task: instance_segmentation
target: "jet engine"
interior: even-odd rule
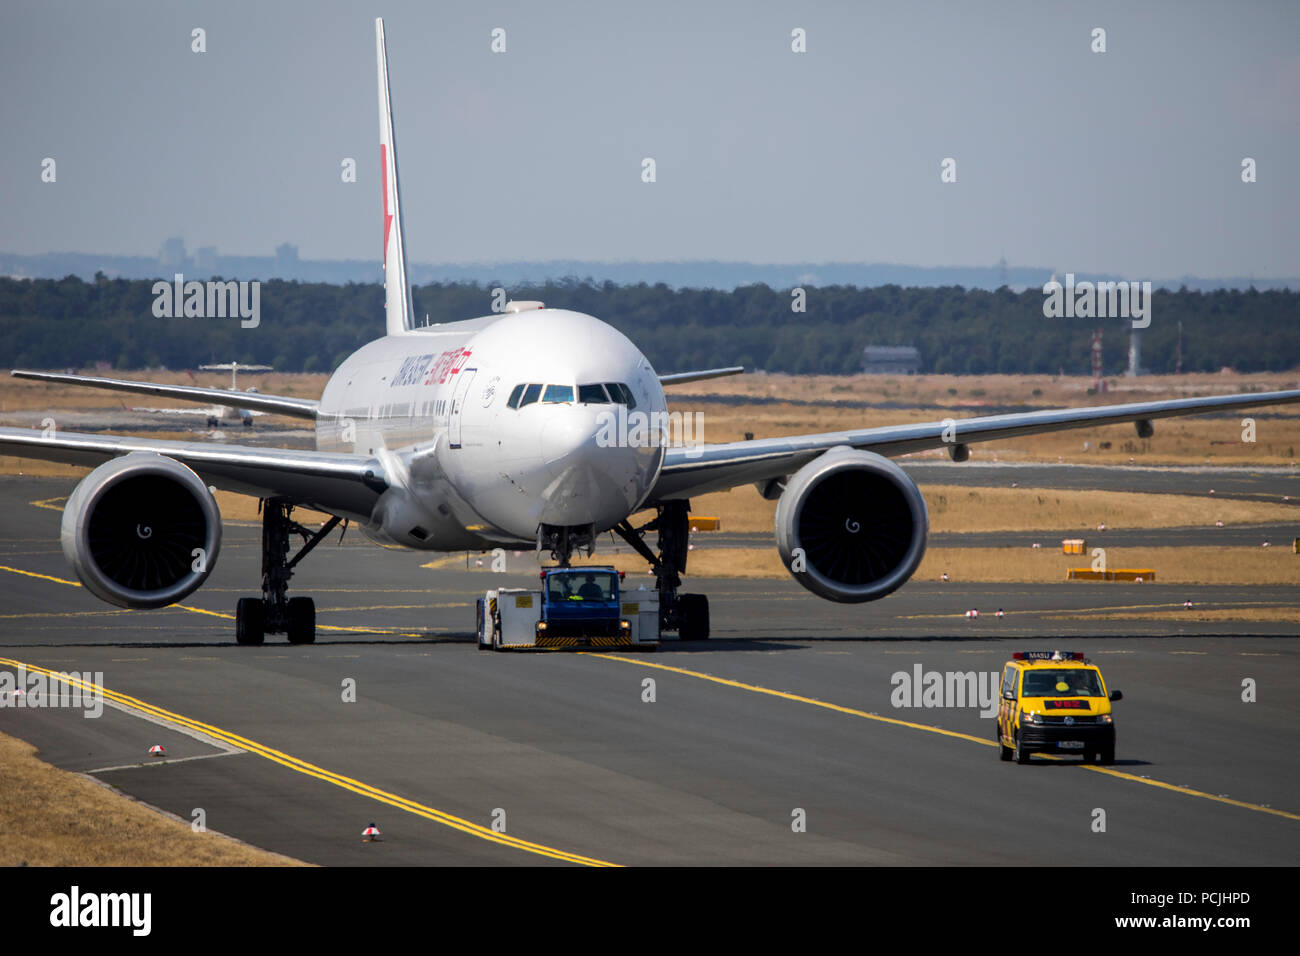
[[[188,596],[207,579],[219,554],[222,526],[216,501],[202,480],[192,470],[174,459],[151,453],[132,453],[98,466],[79,483],[68,500],[63,513],[61,540],[64,553],[84,586],[102,600],[125,608],[150,609],[172,604]]]
[[[923,558],[928,530],[928,510],[918,487],[899,466],[877,454],[842,446],[829,450],[796,472],[786,483],[775,512],[775,534],[781,558],[794,577],[807,589],[825,598],[842,603],[866,602],[884,597],[902,585],[915,571]]]

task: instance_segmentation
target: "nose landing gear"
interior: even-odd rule
[[[538,527],[537,552],[550,551],[552,558],[562,567],[569,567],[573,552],[585,548],[589,558],[594,552],[596,535],[594,525],[574,527],[540,524]]]

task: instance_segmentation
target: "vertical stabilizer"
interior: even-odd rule
[[[407,279],[397,162],[383,20],[379,18],[376,23],[380,132],[384,256],[386,328],[388,335],[400,334],[412,327],[411,318],[410,289]]]

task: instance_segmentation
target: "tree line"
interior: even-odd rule
[[[861,350],[868,345],[916,346],[924,373],[1088,373],[1093,328],[1103,328],[1103,373],[1116,376],[1128,366],[1129,322],[1120,319],[1046,318],[1042,289],[986,291],[959,287],[839,286],[793,290],[754,285],[727,291],[569,279],[507,290],[509,299],[533,299],[598,316],[626,334],[662,373],[731,364],[779,372],[846,374],[861,370]],[[361,345],[383,334],[383,290],[379,284],[331,284],[273,280],[261,283],[258,327],[242,328],[238,318],[157,318],[152,280],[109,279],[101,274],[94,281],[0,278],[0,360],[6,367],[79,368],[104,362],[116,369],[183,368],[229,360],[270,364],[282,371],[330,371]],[[1290,291],[1222,290],[1206,292],[1155,290],[1149,327],[1142,332],[1142,365],[1155,374],[1175,372],[1180,334],[1183,371],[1279,371],[1300,367],[1300,293]],[[436,283],[413,288],[413,306],[420,322],[442,323],[489,313],[505,299],[491,284]]]

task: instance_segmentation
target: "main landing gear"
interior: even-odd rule
[[[638,529],[625,520],[613,528],[628,544],[650,563],[656,577],[656,586],[659,594],[660,630],[677,631],[682,641],[705,640],[710,634],[708,597],[701,594],[679,594],[677,589],[681,584],[680,573],[686,569],[689,529],[689,501],[677,500],[658,505],[656,517]],[[658,556],[644,542],[645,533],[652,530],[658,531]]]
[[[313,599],[307,597],[287,598],[287,588],[295,565],[335,528],[342,519],[335,515],[318,531],[311,531],[291,519],[293,505],[283,498],[270,498],[261,502],[262,522],[262,598],[239,598],[236,611],[236,639],[240,645],[261,645],[266,633],[286,633],[290,644],[307,644],[315,641],[315,611]],[[292,559],[288,559],[291,532],[304,538],[304,545]]]

